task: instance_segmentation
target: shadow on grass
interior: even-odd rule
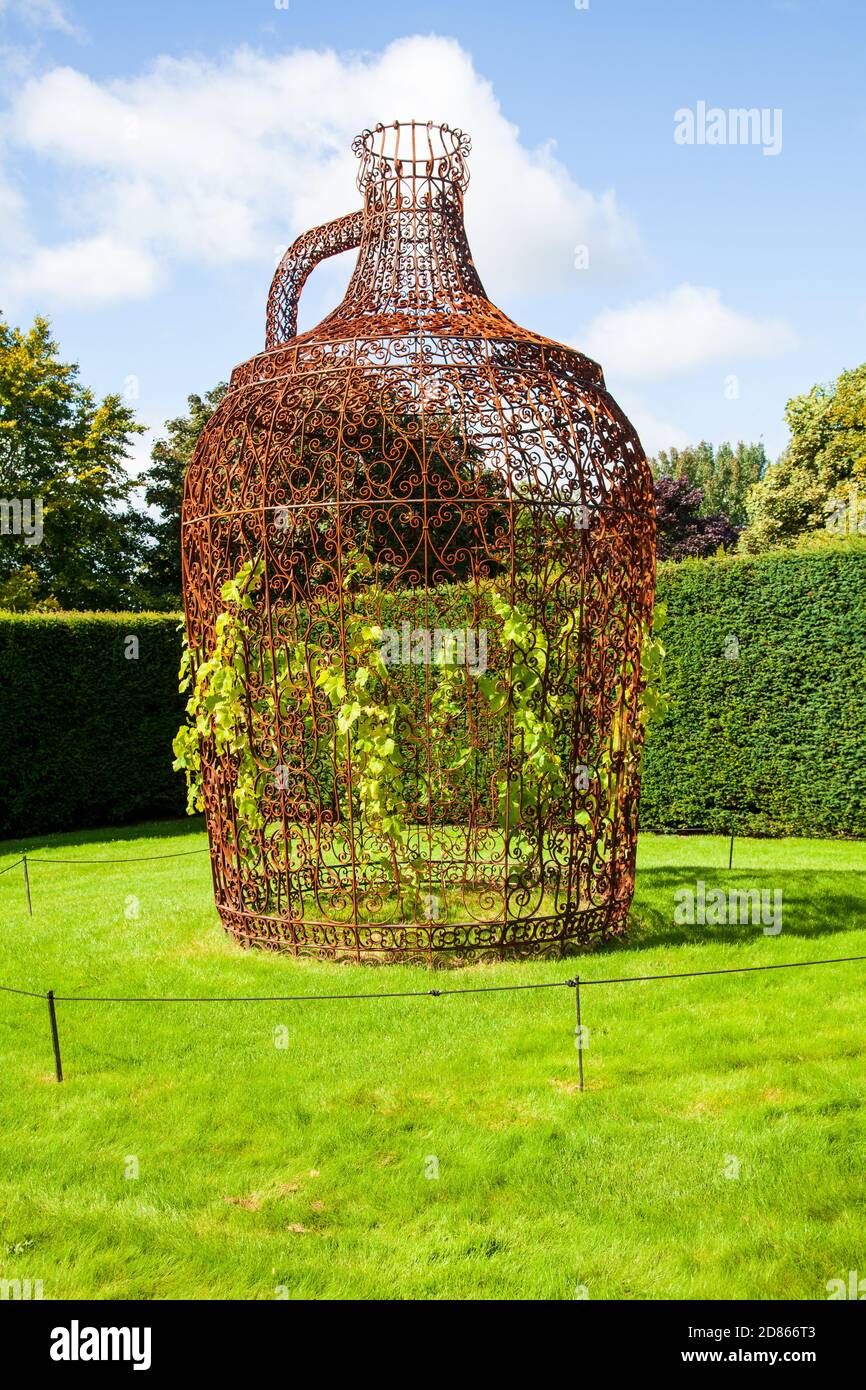
[[[745,891],[753,889],[782,892],[782,931],[774,938],[781,942],[793,938],[818,940],[866,927],[866,871],[846,867],[837,869],[799,869],[786,867],[783,862],[728,869],[716,857],[722,841],[695,845],[692,862],[639,866],[628,936],[591,952],[597,955],[613,955],[622,951],[689,945],[752,943],[765,933],[761,920],[704,925],[674,922],[678,891],[689,888],[695,893],[699,880],[704,882],[707,895],[716,889]],[[144,840],[160,840],[164,844],[147,850],[147,856],[161,857],[188,851],[190,835],[204,835],[204,817],[185,818],[104,829],[89,829],[30,838],[25,842],[28,854],[62,855],[64,850],[94,846],[94,859],[135,859],[137,845]],[[22,841],[0,842],[0,855],[21,855]],[[567,953],[571,957],[587,954],[579,949]]]
[[[205,833],[205,823],[203,815],[172,820],[148,822],[126,826],[114,826],[48,834],[0,841],[0,855],[20,854],[24,850],[35,855],[41,850],[59,851],[63,848],[98,844],[103,847],[104,857],[111,858],[109,851],[112,845],[127,843],[133,845],[142,839],[158,839],[173,840],[186,838],[193,833]]]
[[[628,938],[603,950],[606,951],[713,943],[744,944],[765,932],[764,922],[676,923],[677,893],[684,888],[696,893],[697,883],[703,880],[707,896],[718,888],[727,896],[732,888],[742,893],[750,889],[766,890],[772,894],[781,891],[781,931],[766,933],[782,941],[786,938],[817,939],[866,927],[866,874],[852,869],[828,870],[795,870],[770,867],[729,871],[698,864],[639,869]]]

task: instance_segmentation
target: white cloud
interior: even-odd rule
[[[692,442],[687,432],[671,419],[661,417],[648,407],[642,397],[633,393],[625,392],[618,396],[618,402],[636,430],[647,457],[651,457],[663,449],[667,450],[672,447],[683,449]]]
[[[152,292],[158,282],[158,267],[153,258],[137,248],[120,244],[106,234],[50,247],[38,248],[22,263],[12,263],[8,270],[5,285],[11,296],[36,296],[52,306],[59,304],[98,305],[112,302],[119,297],[140,298]]]
[[[19,188],[6,178],[0,169],[0,252],[5,256],[13,255],[22,238],[26,236],[26,204]]]
[[[432,118],[465,128],[473,138],[466,220],[479,270],[492,297],[505,303],[519,295],[574,285],[574,245],[589,245],[593,271],[602,274],[632,265],[639,250],[637,232],[610,190],[594,194],[576,185],[549,145],[530,150],[503,114],[490,83],[476,73],[470,57],[454,39],[412,36],[392,43],[378,54],[348,56],[302,49],[274,56],[241,49],[217,62],[162,58],[140,76],[101,83],[71,68],[55,69],[23,85],[5,121],[11,142],[32,158],[45,162],[44,178],[73,244],[84,237],[106,237],[129,254],[130,284],[114,276],[115,296],[141,292],[143,257],[178,263],[202,261],[215,265],[258,258],[272,266],[274,242],[286,243],[307,227],[353,210],[360,202],[350,141],[357,132],[379,119]],[[28,280],[27,267],[19,271],[19,284]]]
[[[722,304],[719,289],[683,284],[657,297],[634,302],[621,309],[605,309],[594,318],[580,338],[578,347],[600,362],[606,375],[619,380],[650,381],[681,374],[715,363],[729,363],[746,356],[770,356],[788,350],[798,342],[793,328],[782,319],[753,317]]]
[[[78,37],[79,32],[74,24],[68,18],[63,7],[58,0],[0,0],[0,16],[13,16],[24,20],[34,27],[41,27],[58,30],[70,36]]]

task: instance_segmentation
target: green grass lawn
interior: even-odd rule
[[[189,1005],[59,1003],[58,1014],[66,1081],[55,1084],[46,1002],[0,994],[0,1145],[0,1278],[42,1279],[45,1298],[574,1298],[579,1285],[593,1298],[823,1299],[827,1280],[866,1270],[863,962],[810,969],[585,988],[586,1091],[578,1093],[573,992],[566,989],[414,1000]],[[422,967],[367,968],[243,952],[223,933],[213,908],[207,855],[100,867],[32,866],[33,918],[26,916],[20,867],[0,876],[0,983],[62,994],[310,994],[559,980],[579,969],[583,980],[866,954],[866,847],[857,843],[737,841],[732,873],[722,839],[641,837],[634,931],[629,944],[572,960],[474,966],[434,977]],[[782,889],[784,930],[772,938],[753,926],[674,926],[674,893],[700,879],[710,887]],[[162,854],[204,846],[201,831],[175,824],[49,838],[27,848],[75,857]],[[17,846],[3,845],[0,869],[13,862]]]

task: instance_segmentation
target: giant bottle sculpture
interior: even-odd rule
[[[243,943],[355,960],[547,953],[623,933],[633,890],[639,788],[641,647],[652,615],[655,525],[651,477],[637,435],[607,391],[600,366],[578,352],[519,327],[486,297],[462,224],[469,139],[449,126],[403,122],[366,131],[355,140],[363,208],[299,237],[278,266],[268,301],[266,349],[233,371],[228,392],[202,436],[186,478],[182,525],[186,627],[195,666],[212,652],[227,581],[246,575],[243,652],[248,750],[245,794],[238,794],[238,759],[205,736],[201,772],[217,906],[225,927]],[[322,258],[357,247],[358,257],[344,300],[315,329],[296,335],[297,300],[308,273]],[[250,764],[256,808],[249,813]]]

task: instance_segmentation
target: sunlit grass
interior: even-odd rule
[[[31,865],[34,916],[27,917],[20,867],[0,876],[0,982],[69,996],[359,993],[564,980],[579,968],[587,1044],[585,1093],[578,1092],[573,989],[343,1002],[220,1004],[57,1004],[66,1081],[55,1083],[46,1002],[0,994],[2,1164],[0,1175],[0,1278],[42,1278],[46,1297],[277,1297],[572,1298],[579,1284],[594,1298],[824,1298],[826,1281],[866,1267],[863,999],[866,963],[621,985],[591,985],[598,979],[866,954],[866,849],[856,842],[736,841],[732,872],[722,839],[641,838],[633,931],[628,943],[576,960],[469,966],[442,979],[418,965],[373,969],[241,951],[217,924],[207,854],[123,865]],[[697,883],[783,890],[783,931],[773,938],[751,924],[699,928],[674,925],[674,893]],[[60,837],[27,846],[32,858],[164,854],[205,846],[200,830],[172,825]],[[0,871],[20,847],[0,846]]]

